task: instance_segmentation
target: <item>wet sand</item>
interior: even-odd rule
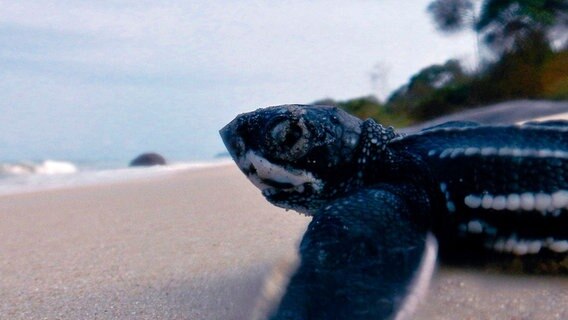
[[[248,319],[265,277],[277,262],[292,256],[309,218],[270,206],[233,165],[175,173],[143,180],[0,197],[0,319]],[[568,277],[499,275],[494,272],[440,267],[436,274],[427,298],[416,314],[415,319],[568,319]]]

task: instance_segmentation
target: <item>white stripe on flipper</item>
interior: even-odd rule
[[[412,281],[407,295],[401,305],[394,319],[397,320],[402,320],[411,319],[412,315],[419,303],[426,294],[435,268],[438,246],[436,238],[431,234],[429,233],[426,239],[425,248],[420,265],[413,280]]]

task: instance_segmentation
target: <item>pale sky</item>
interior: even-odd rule
[[[0,160],[44,159],[79,160],[102,156],[128,158],[147,150],[159,151],[166,156],[191,160],[210,157],[224,150],[216,131],[238,113],[264,106],[291,103],[307,103],[326,97],[342,99],[372,94],[385,95],[407,81],[409,77],[423,67],[455,58],[474,61],[474,37],[468,33],[450,37],[437,33],[426,12],[428,0],[335,1],[331,0],[294,1],[52,1],[0,1],[0,148],[3,152]],[[378,86],[373,87],[370,76],[375,69],[381,73]]]

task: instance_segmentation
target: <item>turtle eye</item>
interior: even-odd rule
[[[272,142],[277,149],[280,150],[281,154],[275,155],[279,158],[286,160],[296,159],[306,154],[308,150],[307,141],[302,127],[300,123],[286,119],[275,124],[269,132]]]
[[[279,123],[271,130],[271,135],[275,142],[279,144],[288,148],[292,148],[298,141],[302,136],[302,130],[297,124],[293,124],[288,120]]]

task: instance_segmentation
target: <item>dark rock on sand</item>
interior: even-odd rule
[[[166,161],[164,157],[159,154],[155,153],[143,153],[131,161],[130,164],[131,167],[140,166],[146,166],[165,165]]]

